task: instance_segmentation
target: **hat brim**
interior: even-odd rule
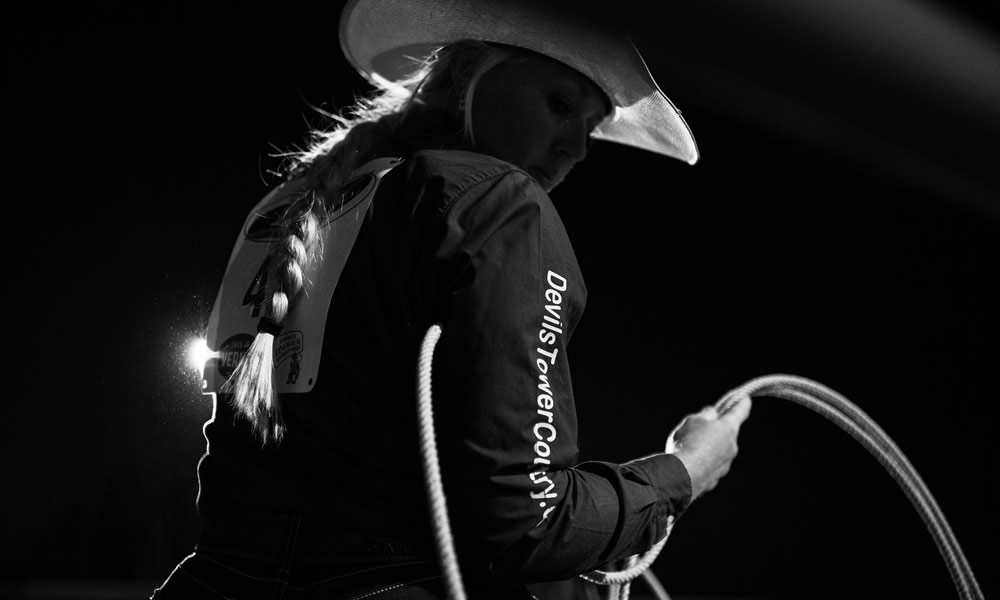
[[[697,162],[699,153],[691,131],[680,112],[659,88],[638,51],[628,40],[606,32],[568,24],[550,13],[536,8],[534,3],[478,0],[350,0],[343,10],[340,23],[340,42],[345,57],[368,81],[399,81],[414,69],[413,59],[422,59],[441,46],[466,38],[515,46],[544,54],[573,68],[589,78],[605,92],[615,107],[614,114],[594,131],[595,138],[636,147],[679,159],[690,164]]]

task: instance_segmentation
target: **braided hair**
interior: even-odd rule
[[[352,172],[392,139],[400,123],[420,108],[444,111],[458,117],[463,125],[461,132],[470,145],[474,143],[471,125],[472,98],[480,78],[492,68],[519,56],[519,52],[510,47],[469,40],[449,44],[419,63],[411,75],[398,83],[380,80],[371,96],[358,98],[353,106],[342,114],[323,113],[333,123],[329,128],[311,131],[308,148],[285,154],[288,163],[283,172],[289,180],[302,179],[306,183],[281,218],[282,238],[268,258],[268,284],[257,334],[246,353],[220,391],[228,396],[238,415],[248,420],[263,444],[281,442],[285,432],[274,376],[273,344],[295,298],[307,284],[303,275],[313,262],[322,260],[323,252],[320,224],[324,222],[328,200],[336,197]]]

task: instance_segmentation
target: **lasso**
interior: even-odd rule
[[[838,393],[816,382],[794,375],[770,375],[754,379],[727,393],[715,405],[721,415],[742,397],[776,397],[790,400],[814,411],[832,421],[867,449],[890,474],[916,509],[930,532],[946,564],[960,598],[964,600],[982,600],[983,596],[970,567],[947,521],[930,492],[906,457],[878,425],[860,409]],[[431,397],[431,375],[433,350],[441,334],[440,325],[433,325],[426,333],[421,347],[418,365],[418,411],[423,462],[437,545],[450,600],[466,600],[452,539],[439,467],[433,424]],[[591,582],[612,586],[613,595],[620,600],[627,600],[631,581],[642,574],[661,600],[670,600],[649,568],[666,543],[673,526],[671,517],[664,537],[647,552],[629,558],[625,570],[618,572],[592,571],[580,576]]]

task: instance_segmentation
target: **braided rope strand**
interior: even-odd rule
[[[674,518],[671,514],[668,518],[665,536],[649,550],[644,553],[630,557],[628,567],[621,571],[614,572],[610,571],[595,570],[579,575],[583,579],[599,585],[618,585],[628,583],[643,574],[655,560],[667,542],[674,523]]]
[[[457,558],[454,548],[443,487],[433,425],[433,409],[431,399],[431,379],[433,350],[441,334],[441,326],[434,324],[426,333],[421,346],[418,364],[418,403],[419,435],[428,495],[434,526],[435,539],[445,580],[448,595],[451,600],[465,600],[466,596],[464,590]]]

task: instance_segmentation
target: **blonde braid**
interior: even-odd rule
[[[446,47],[425,63],[406,81],[387,85],[370,98],[357,100],[352,116],[327,115],[337,124],[332,130],[313,132],[313,143],[309,149],[290,154],[289,179],[304,179],[304,189],[282,217],[283,238],[269,257],[268,282],[270,294],[262,305],[263,314],[254,340],[237,367],[221,389],[222,394],[232,394],[231,403],[237,413],[248,419],[264,445],[282,440],[285,430],[274,380],[273,345],[295,297],[308,283],[304,278],[314,260],[322,260],[323,252],[320,225],[325,220],[327,208],[356,167],[384,147],[413,105],[433,106],[451,111],[465,118],[465,133],[471,141],[471,102],[476,82],[485,72],[513,56],[512,50],[473,41],[463,41]]]
[[[282,224],[285,234],[281,243],[277,245],[270,259],[272,265],[266,281],[277,282],[263,306],[263,315],[256,335],[246,354],[222,388],[223,393],[232,394],[231,402],[235,410],[249,420],[263,444],[281,441],[285,430],[277,390],[274,384],[273,344],[287,315],[293,298],[301,291],[305,284],[304,274],[312,260],[321,255],[317,205],[322,206],[313,192],[308,190],[288,208]]]

